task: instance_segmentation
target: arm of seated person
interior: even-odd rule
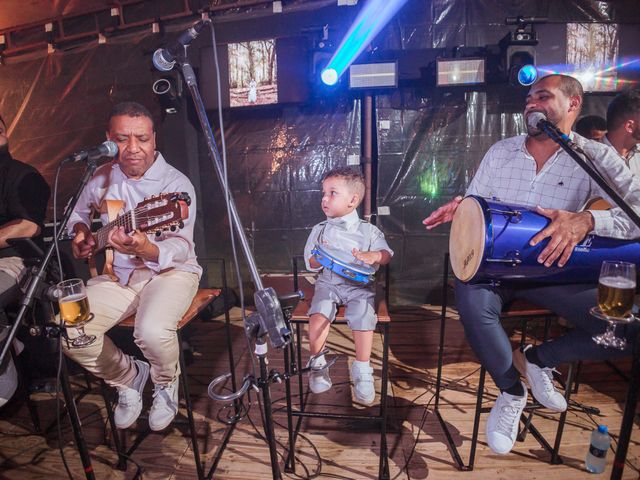
[[[7,240],[10,239],[15,238],[34,237],[40,233],[40,227],[35,223],[29,220],[23,219],[15,219],[0,226],[0,248],[4,248],[8,246]]]
[[[353,256],[358,260],[368,265],[384,265],[388,264],[391,259],[391,254],[386,250],[369,251],[365,252],[359,250],[354,248],[352,251]]]

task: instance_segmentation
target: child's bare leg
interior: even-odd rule
[[[372,350],[373,338],[373,331],[369,331],[353,330],[353,334],[355,346],[356,360],[363,362],[369,362]]]
[[[323,315],[319,313],[310,315],[309,326],[309,348],[311,356],[318,354],[323,349],[330,330],[330,326],[331,322]]]

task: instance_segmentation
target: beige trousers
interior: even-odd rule
[[[110,329],[135,312],[135,325],[133,333],[135,342],[151,365],[151,378],[155,385],[168,385],[179,373],[179,346],[176,332],[178,323],[188,308],[197,290],[199,281],[198,275],[188,272],[172,270],[154,276],[151,270],[145,268],[133,271],[127,286],[122,286],[104,274],[87,281],[87,293],[90,309],[95,317],[85,325],[85,333],[96,335],[95,343],[81,348],[68,347],[64,341],[66,355],[111,386],[132,386],[137,371],[131,358],[119,349],[105,333]],[[68,329],[69,338],[74,338],[78,335],[76,329]]]

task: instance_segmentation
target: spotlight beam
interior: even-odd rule
[[[369,0],[360,12],[329,62],[325,70],[333,69],[337,74],[336,81],[348,68],[371,42],[388,22],[408,0]]]

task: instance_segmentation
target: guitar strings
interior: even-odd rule
[[[99,229],[96,233],[99,245],[107,243],[108,234],[112,228],[123,226],[133,230],[133,220],[132,216],[135,216],[135,220],[146,221],[157,216],[154,215],[149,215],[148,213],[150,209],[148,205],[138,207],[129,211]],[[152,207],[152,209],[158,207]]]

